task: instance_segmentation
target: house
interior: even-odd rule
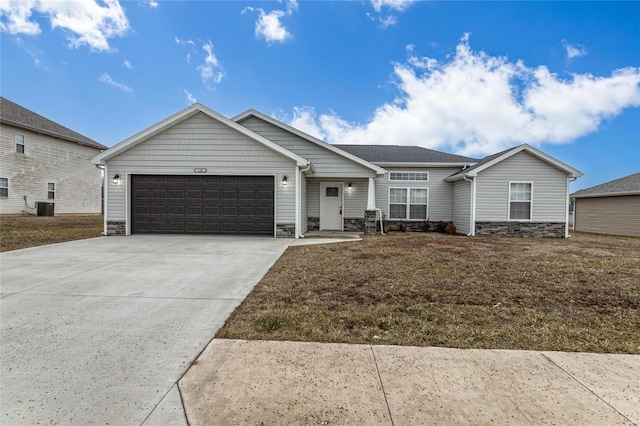
[[[574,203],[574,230],[579,231],[619,235],[640,236],[640,172],[628,176],[575,192],[570,196]]]
[[[423,222],[453,221],[461,233],[472,235],[484,234],[566,236],[569,181],[581,175],[579,171],[525,144],[481,160],[415,147],[389,146],[331,145],[254,110],[250,110],[229,119],[200,104],[195,104],[95,156],[91,161],[105,169],[105,234],[158,233],[218,233],[257,234],[297,238],[312,230],[375,232],[380,217],[388,218],[392,229],[404,222],[409,229],[419,229]]]
[[[90,158],[107,148],[97,142],[48,119],[1,96],[0,106],[0,214],[19,214],[23,212],[33,214],[37,212],[36,203],[46,207],[46,214],[100,214],[102,209],[101,190],[101,171],[90,162]]]

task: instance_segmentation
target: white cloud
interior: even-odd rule
[[[566,50],[567,57],[568,59],[572,59],[578,57],[584,56],[588,53],[587,52],[585,47],[581,45],[573,45],[569,44],[566,40],[563,40],[563,44]]]
[[[291,33],[284,27],[280,20],[284,17],[291,15],[298,10],[298,4],[297,0],[289,0],[286,4],[286,10],[274,10],[268,13],[260,8],[247,7],[241,12],[243,13],[257,11],[259,16],[255,26],[255,36],[258,38],[264,38],[268,43],[275,42],[283,42],[292,37]]]
[[[385,8],[395,10],[401,12],[405,10],[411,6],[417,0],[371,0],[371,4],[376,12],[381,12]]]
[[[188,100],[189,104],[193,104],[197,102],[197,100],[195,96],[193,96],[193,94],[185,89],[184,92],[187,98],[187,102]]]
[[[124,60],[123,62],[123,66],[127,68],[128,69],[132,69],[133,67],[129,60]]]
[[[132,92],[133,90],[129,87],[123,84],[114,81],[107,73],[104,73],[100,76],[99,81],[109,85],[117,88],[125,92]]]
[[[69,47],[78,48],[83,45],[87,45],[91,50],[110,51],[109,39],[122,36],[129,30],[129,22],[121,6],[117,0],[105,0],[100,4],[94,0],[89,0],[80,2],[74,1],[13,0],[3,0],[0,4],[0,30],[12,34],[37,35],[41,33],[40,25],[32,19],[34,12],[43,15],[50,20],[52,29],[61,28],[66,32],[69,40]]]
[[[190,45],[195,46],[195,42],[194,41],[190,39],[185,40],[178,38],[180,37],[175,36],[174,39],[175,43],[179,45]]]
[[[203,64],[197,67],[201,74],[201,78],[205,84],[212,82],[216,84],[220,83],[224,76],[224,72],[217,58],[214,53],[214,46],[210,40],[201,47],[207,52],[207,56]]]
[[[350,123],[333,112],[318,115],[311,107],[294,108],[291,124],[332,143],[417,145],[429,148],[451,150],[463,155],[476,156],[489,154],[523,143],[539,146],[544,143],[568,143],[597,130],[604,119],[616,116],[625,108],[640,106],[640,68],[626,68],[615,71],[608,77],[599,77],[588,74],[576,74],[567,79],[563,79],[552,73],[545,66],[527,67],[523,63],[472,51],[466,34],[457,46],[455,55],[443,62],[430,58],[420,58],[415,55],[415,48],[408,49],[410,55],[406,64],[394,64],[393,80],[397,83],[398,93],[396,99],[377,108],[366,123]]]
[[[158,7],[159,7],[159,3],[157,1],[153,0],[147,0],[142,3],[143,7],[144,6],[154,9]]]

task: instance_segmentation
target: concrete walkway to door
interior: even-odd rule
[[[180,396],[176,384],[192,362],[211,340],[230,314],[292,242],[288,239],[224,236],[136,236],[104,237],[0,253],[1,270],[0,305],[1,335],[0,424],[106,424],[123,425],[186,424]]]

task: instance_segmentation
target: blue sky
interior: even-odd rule
[[[230,118],[252,107],[332,143],[364,143],[414,145],[478,157],[526,142],[585,172],[571,187],[577,190],[640,171],[640,2],[447,2],[384,0],[339,2],[321,1],[101,1],[68,2],[31,0],[0,0],[1,59],[0,90],[3,96],[106,145],[111,146],[197,101]]]

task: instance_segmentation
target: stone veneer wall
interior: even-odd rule
[[[307,231],[319,231],[319,218],[313,217],[308,217],[307,220]]]
[[[276,227],[276,237],[279,238],[295,238],[295,224],[277,224]]]
[[[125,235],[126,233],[126,222],[124,221],[107,221],[107,236],[118,235]]]
[[[365,228],[365,222],[363,218],[344,218],[343,225],[343,231],[352,232],[364,232]]]
[[[565,223],[545,222],[542,223],[538,222],[476,222],[476,235],[501,236],[541,237],[561,238],[565,238]]]
[[[404,221],[406,225],[406,232],[423,232],[422,225],[423,227],[423,221]],[[393,232],[394,231],[401,231],[401,224],[403,221],[388,221],[389,231]],[[431,223],[430,230],[433,230],[435,223]]]

